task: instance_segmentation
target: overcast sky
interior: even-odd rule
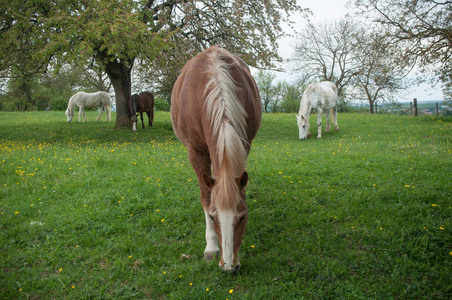
[[[353,10],[346,8],[348,0],[297,0],[297,3],[304,8],[308,8],[312,11],[313,15],[311,18],[312,21],[320,21],[338,19],[342,18],[348,13],[352,14]],[[398,101],[412,101],[413,97],[419,100],[439,100],[443,99],[440,85],[433,87],[428,84],[423,84],[417,87],[416,87],[401,99]],[[294,38],[289,37],[281,40],[279,44],[279,53],[282,58],[285,59],[291,58],[294,51]],[[296,74],[276,72],[277,76],[276,81],[283,80],[290,82],[294,81],[296,78]],[[299,16],[293,16],[292,18],[296,23],[295,28],[301,28],[306,24],[306,20]],[[294,33],[287,27],[287,29],[290,34]]]

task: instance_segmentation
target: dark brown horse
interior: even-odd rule
[[[262,110],[258,89],[248,67],[243,60],[218,47],[211,47],[188,62],[184,67],[173,88],[171,108],[171,114],[174,132],[181,142],[187,147],[189,158],[197,176],[201,192],[201,202],[206,218],[206,240],[207,244],[204,254],[205,260],[212,260],[216,254],[221,253],[220,267],[225,270],[238,270],[240,264],[238,254],[244,235],[248,217],[245,189],[248,182],[248,175],[245,169],[246,160],[251,148],[251,143],[260,126]]]
[[[132,95],[128,102],[129,112],[130,110],[131,118],[133,124],[132,131],[136,131],[138,112],[141,116],[142,126],[143,130],[145,128],[143,118],[143,112],[147,113],[149,120],[149,124],[150,128],[154,119],[154,97],[152,93],[148,92],[141,92],[140,94],[136,94]]]

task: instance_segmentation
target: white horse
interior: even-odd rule
[[[318,134],[317,138],[321,138],[321,133],[322,113],[326,115],[327,123],[326,132],[328,132],[330,128],[330,120],[329,116],[331,111],[336,131],[340,130],[337,123],[337,96],[338,90],[334,83],[326,81],[312,84],[307,87],[303,94],[300,105],[299,115],[296,115],[299,129],[299,139],[303,140],[311,136],[309,130],[310,127],[309,118],[312,107],[317,109],[317,118]]]
[[[106,110],[107,116],[106,121],[109,121],[111,117],[111,102],[110,97],[108,93],[103,91],[97,91],[99,92],[91,93],[79,92],[73,95],[69,100],[67,109],[65,113],[67,117],[67,122],[71,122],[74,115],[75,105],[79,106],[79,122],[81,122],[81,115],[83,114],[84,122],[86,122],[85,112],[84,107],[93,107],[98,106],[100,111],[99,115],[96,121],[99,121],[100,117],[105,109]]]

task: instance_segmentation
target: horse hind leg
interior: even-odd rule
[[[327,121],[326,130],[324,131],[329,132],[330,128],[330,111],[326,110],[324,114],[325,114],[326,120]]]
[[[339,129],[337,121],[337,107],[336,105],[333,109],[333,120],[336,132],[337,131],[339,131]]]

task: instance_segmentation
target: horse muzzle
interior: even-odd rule
[[[220,268],[224,271],[229,272],[227,271],[231,271],[235,274],[237,274],[241,266],[239,263],[238,265],[234,265],[220,266]]]

